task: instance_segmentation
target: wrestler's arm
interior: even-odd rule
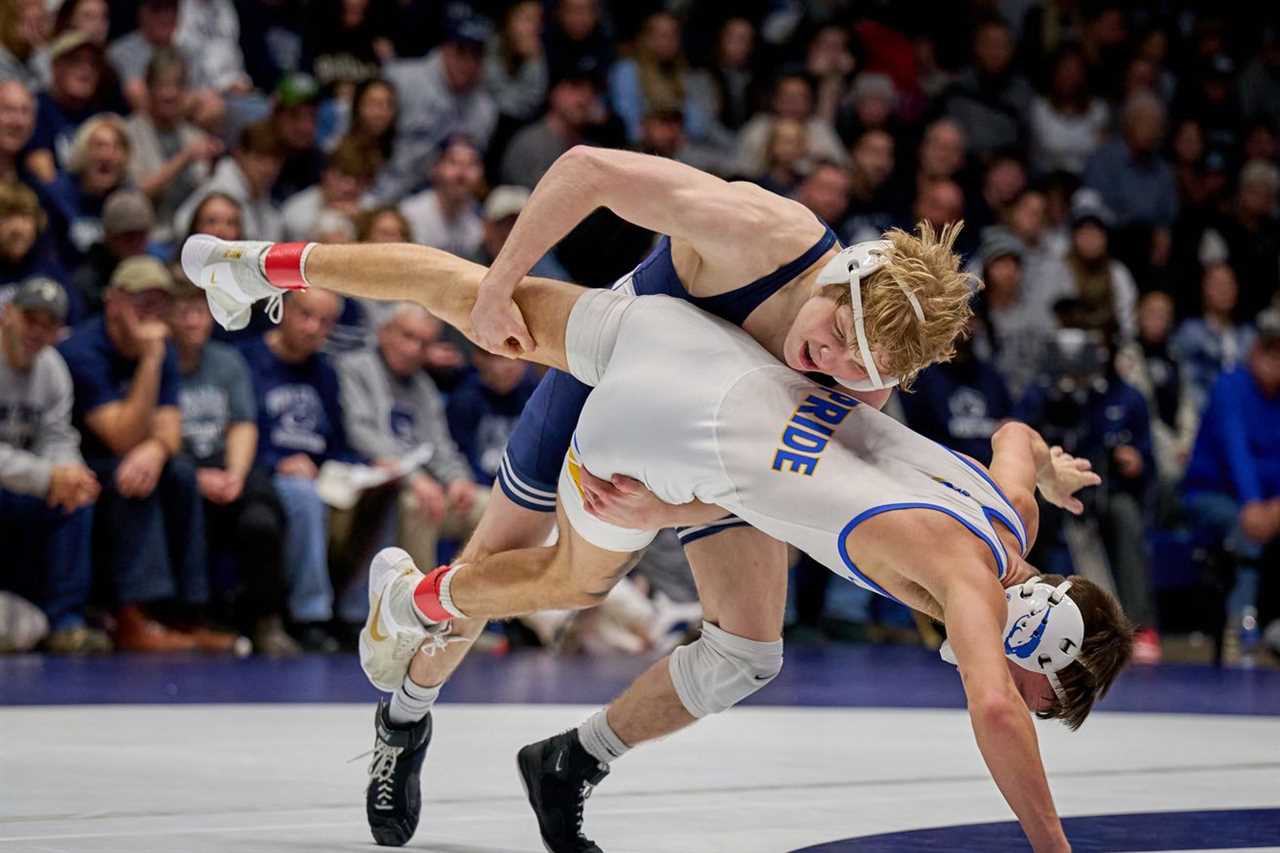
[[[1021,515],[1028,538],[1028,547],[1034,542],[1038,531],[1039,511],[1035,495],[1037,489],[1052,504],[1077,514],[1083,511],[1083,503],[1073,495],[1080,489],[1101,484],[1101,478],[1092,471],[1089,460],[1075,458],[1056,447],[1050,448],[1039,433],[1022,422],[1010,421],[1001,426],[992,436],[993,459],[989,469],[992,477]]]
[[[937,575],[947,578],[943,590],[931,590],[943,605],[948,638],[955,655],[965,690],[970,718],[976,741],[993,778],[1036,851],[1069,850],[1043,768],[1032,718],[1012,679],[1002,648],[1002,633],[1006,615],[1006,603],[1003,591],[988,566],[978,563],[964,571],[949,562],[947,571]]]

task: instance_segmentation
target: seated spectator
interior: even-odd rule
[[[292,655],[301,650],[284,631],[282,619],[285,603],[285,587],[282,576],[281,545],[284,539],[284,512],[273,486],[271,471],[253,466],[258,443],[257,418],[253,388],[244,358],[229,345],[209,340],[213,323],[203,291],[179,278],[170,323],[181,379],[182,451],[195,467],[198,489],[202,497],[210,564],[215,581],[213,593],[224,620],[253,637],[255,651],[273,656]]]
[[[992,363],[1015,400],[1019,398],[1038,373],[1045,346],[1056,326],[1052,310],[1053,303],[1069,294],[1062,283],[1057,286],[1062,289],[1031,288],[1025,276],[1024,249],[1020,242],[1005,229],[992,228],[985,231],[979,254],[980,264],[976,270],[985,286],[978,295],[975,307],[983,322],[975,333],[980,346],[980,361]]]
[[[104,295],[116,267],[125,259],[146,253],[149,233],[154,223],[151,206],[145,195],[135,190],[116,190],[106,200],[102,209],[102,239],[90,246],[82,262],[72,275],[72,285],[84,307],[86,315],[101,313]]]
[[[850,197],[851,183],[849,171],[835,163],[817,163],[795,190],[794,198],[804,205],[839,234],[844,232],[845,217],[850,208]]]
[[[963,180],[966,163],[966,135],[962,127],[950,118],[940,118],[929,124],[926,128],[918,150],[914,167],[909,170],[904,166],[902,179],[896,182],[893,188],[893,208],[900,216],[903,211],[910,211],[917,205],[921,196],[935,183],[946,181],[959,183]]]
[[[943,228],[952,223],[962,221],[965,207],[965,195],[959,184],[949,180],[940,180],[927,186],[917,198],[909,221],[899,222],[900,227],[909,227],[914,230],[915,224],[923,220],[929,222],[937,233],[941,233]],[[977,245],[977,235],[968,230],[961,230],[955,242],[955,251],[963,257],[971,256]]]
[[[493,189],[486,198],[483,209],[484,225],[484,234],[479,252],[470,259],[485,266],[491,266],[511,232],[519,215],[530,197],[530,191],[520,186],[500,186]],[[570,281],[568,274],[560,264],[552,249],[532,266],[528,275]]]
[[[439,536],[465,540],[478,522],[484,505],[466,460],[450,437],[443,398],[423,369],[426,348],[431,340],[430,316],[422,307],[407,303],[399,305],[379,330],[377,349],[348,355],[338,362],[347,435],[354,449],[377,464],[390,465],[426,443],[434,449],[431,457],[422,469],[408,475],[400,489],[397,542],[421,565],[438,564],[436,552]]]
[[[1010,150],[991,154],[982,172],[979,191],[967,206],[965,222],[967,228],[973,229],[980,234],[986,227],[1007,222],[1013,203],[1027,187],[1026,168],[1019,156]]]
[[[334,592],[329,573],[328,548],[328,509],[315,488],[320,466],[327,460],[359,461],[348,446],[336,372],[321,350],[342,309],[341,296],[318,289],[293,293],[286,298],[281,324],[242,348],[254,385],[259,437],[256,464],[272,472],[274,485],[285,508],[286,525],[283,553],[288,589],[288,609],[296,640],[308,651],[335,651],[338,645],[325,627],[333,615]]]
[[[1240,316],[1251,317],[1272,303],[1280,289],[1280,266],[1275,259],[1280,253],[1280,221],[1277,217],[1277,199],[1280,194],[1280,171],[1274,163],[1254,160],[1247,163],[1240,171],[1236,196],[1227,213],[1215,218],[1211,227],[1225,247],[1225,258],[1238,273],[1245,286],[1240,295]]]
[[[701,140],[707,137],[709,116],[704,113],[699,103],[689,97],[687,82],[688,70],[682,49],[680,21],[669,11],[657,11],[646,18],[635,40],[632,55],[615,63],[609,71],[608,82],[609,99],[614,111],[624,123],[629,137],[634,144],[640,140],[642,123],[646,114],[657,105],[680,107],[684,120],[684,131],[689,138]]]
[[[1110,121],[1109,111],[1104,100],[1093,96],[1088,88],[1087,67],[1083,56],[1076,47],[1061,48],[1051,61],[1047,78],[1047,91],[1032,98],[1029,116],[1032,169],[1038,175],[1045,175],[1058,170],[1080,176],[1084,172],[1088,159],[1102,142]]]
[[[955,357],[949,362],[933,365],[918,375],[913,392],[899,397],[909,427],[927,437],[989,465],[991,460],[991,436],[1012,413],[1013,404],[1004,381],[993,365],[975,351],[975,334],[957,341]]]
[[[990,18],[977,24],[973,30],[971,66],[962,71],[944,97],[946,114],[964,128],[970,152],[981,160],[999,150],[1021,145],[1026,137],[1026,119],[1034,92],[1030,85],[1013,67],[1013,37],[1009,25],[1001,18]]]
[[[48,220],[34,192],[21,183],[0,183],[0,304],[10,301],[16,293],[20,284],[31,277],[51,278],[64,285],[67,278],[65,269],[58,260],[52,248],[52,241],[45,236]],[[67,319],[75,322],[85,311],[74,294],[67,294],[71,301]]]
[[[131,144],[131,155],[128,169],[131,182],[148,197],[154,206],[156,223],[150,236],[153,241],[161,243],[173,242],[178,235],[173,230],[174,217],[182,203],[208,178],[212,163],[222,152],[222,143],[185,120],[184,112],[187,95],[187,75],[185,62],[175,50],[166,47],[155,51],[146,67],[143,106],[129,117],[126,124]]]
[[[477,209],[477,196],[483,181],[483,170],[479,149],[466,137],[456,136],[445,141],[431,169],[431,188],[404,200],[400,205],[400,210],[410,224],[415,242],[443,250],[462,257],[475,255],[483,236],[483,224]]]
[[[809,155],[807,130],[802,122],[790,119],[780,119],[771,123],[762,171],[757,174],[743,176],[753,179],[764,188],[780,195],[790,195],[812,167]]]
[[[16,80],[0,82],[0,182],[22,182],[32,186],[37,182],[29,173],[22,156],[32,136],[35,125],[35,101],[30,91]]]
[[[1198,427],[1199,415],[1187,387],[1185,372],[1171,346],[1174,318],[1174,303],[1168,293],[1153,290],[1141,298],[1138,308],[1138,337],[1135,345],[1122,350],[1118,357],[1117,368],[1122,378],[1144,395],[1153,418],[1151,426],[1155,459],[1163,496],[1169,495],[1181,480]]]
[[[273,108],[270,120],[282,145],[284,158],[282,167],[272,187],[271,196],[278,205],[290,197],[317,184],[325,164],[325,156],[318,143],[317,130],[318,103],[321,97],[321,91],[315,80],[306,74],[292,73],[284,75],[276,86],[273,98]]]
[[[253,84],[245,69],[244,57],[240,47],[240,32],[239,17],[232,0],[179,0],[177,27],[173,37],[176,44],[189,61],[197,62],[196,78],[207,81],[212,88],[225,95],[241,95],[251,91]]]
[[[43,190],[60,257],[66,264],[81,261],[91,246],[103,238],[102,212],[107,197],[127,184],[127,169],[130,152],[129,138],[123,120],[115,114],[102,114],[85,121],[76,133],[66,171]]]
[[[15,0],[0,7],[0,81],[14,80],[31,90],[38,88],[41,82],[35,68],[33,60],[49,35],[51,24],[50,15],[44,0]]]
[[[412,231],[409,223],[397,208],[388,206],[365,211],[353,219],[356,229],[356,241],[361,242],[377,243],[386,242],[412,242]]]
[[[593,65],[603,71],[608,69],[615,57],[611,37],[602,21],[598,0],[559,0],[555,5],[555,13],[548,25],[545,38],[549,77],[555,78],[562,72],[559,66],[578,67],[585,58]]]
[[[209,179],[175,213],[174,228],[178,234],[192,233],[193,212],[208,194],[217,192],[225,194],[239,203],[245,235],[262,240],[280,240],[283,230],[282,217],[269,194],[284,161],[284,147],[271,123],[262,122],[245,127],[231,156],[220,159]]]
[[[57,8],[54,19],[53,30],[55,38],[68,31],[73,30],[82,32],[94,43],[106,48],[110,24],[110,12],[107,0],[66,0]]]
[[[0,536],[6,544],[5,570],[0,575],[0,586],[23,594],[41,607],[52,630],[46,646],[56,653],[82,654],[111,651],[111,642],[103,632],[87,627],[84,611],[92,586],[91,542],[93,505],[100,491],[96,476],[84,463],[79,450],[79,435],[71,424],[73,386],[65,362],[52,346],[66,318],[68,300],[60,285],[48,278],[28,279],[12,302],[0,308]]]
[[[756,35],[754,25],[745,17],[729,17],[720,28],[711,62],[705,67],[691,70],[686,78],[687,94],[709,117],[706,138],[703,143],[727,162],[732,158],[737,143],[736,135],[755,111],[756,79],[752,61]]]
[[[1034,188],[1028,188],[1019,193],[1008,206],[1004,218],[1007,229],[1022,245],[1024,280],[1030,291],[1053,292],[1070,276],[1062,259],[1063,254],[1050,234],[1047,219],[1047,200],[1044,192]]]
[[[1120,601],[1128,617],[1141,628],[1135,640],[1134,660],[1146,663],[1158,663],[1161,653],[1145,539],[1144,500],[1155,476],[1149,413],[1141,393],[1118,377],[1105,333],[1068,327],[1059,331],[1046,361],[1048,369],[1027,391],[1016,407],[1014,415],[1078,458],[1088,458],[1104,481],[1086,504],[1086,513],[1099,519],[1102,540]],[[1056,511],[1041,513],[1041,527],[1031,562],[1045,566],[1049,551],[1058,543],[1065,514]]]
[[[758,175],[764,171],[773,124],[778,121],[788,119],[802,122],[806,132],[808,156],[815,159],[824,159],[843,164],[848,155],[830,123],[814,115],[814,96],[811,85],[803,72],[786,71],[777,77],[770,112],[757,114],[744,125],[739,135],[739,143],[735,169],[742,175]]]
[[[351,217],[359,212],[361,199],[371,185],[380,165],[379,156],[363,140],[348,136],[330,153],[319,183],[292,196],[285,203],[282,209],[285,239],[296,241],[309,239],[317,224],[323,210],[334,210]]]
[[[542,40],[543,6],[539,0],[519,0],[508,7],[503,16],[503,23],[498,37],[490,42],[485,59],[486,85],[501,115],[521,123],[532,121],[538,115],[548,94],[548,68]]]
[[[688,161],[690,152],[685,135],[682,112],[674,107],[657,107],[650,110],[642,122],[640,139],[636,149],[642,153],[664,158]]]
[[[392,158],[398,109],[395,88],[382,78],[375,78],[356,85],[349,107],[344,114],[340,112],[329,146],[335,146],[348,137],[358,139],[367,147],[375,152],[380,159],[378,174],[386,169]]]
[[[589,65],[576,66],[561,66],[560,76],[553,79],[548,95],[548,108],[542,118],[518,131],[512,138],[502,159],[501,173],[503,182],[532,188],[559,156],[584,140],[584,133],[595,120],[594,113],[599,110],[598,69]]]
[[[850,34],[844,26],[834,23],[826,23],[817,27],[809,38],[805,51],[804,68],[815,84],[815,115],[835,127],[838,112],[848,87],[848,79],[856,67],[856,60],[850,48]]]
[[[480,150],[487,146],[498,118],[497,107],[483,83],[483,51],[490,34],[489,26],[479,18],[453,15],[449,19],[447,41],[424,58],[399,60],[386,66],[386,77],[395,87],[401,101],[394,154],[390,168],[380,177],[374,195],[379,204],[398,201],[421,184],[432,156],[447,139],[460,134],[468,136]]]
[[[471,353],[475,371],[449,395],[447,406],[449,432],[470,465],[473,479],[482,486],[491,486],[496,478],[510,436],[516,422],[537,385],[539,378],[537,371],[529,365],[489,353],[477,348]]]
[[[95,512],[96,556],[113,587],[117,626],[115,640],[118,648],[136,651],[177,651],[198,648],[229,650],[235,638],[206,631],[197,634],[173,631],[152,620],[143,608],[176,597],[193,608],[207,603],[209,591],[201,501],[193,466],[178,454],[181,443],[181,418],[178,406],[179,378],[175,353],[167,344],[166,318],[173,284],[170,274],[155,258],[131,258],[117,268],[105,297],[103,315],[79,326],[59,348],[68,365],[74,385],[73,423],[81,430],[85,458],[104,487]]]
[[[863,71],[855,77],[849,92],[847,113],[842,114],[839,129],[844,139],[855,139],[870,131],[877,130],[888,132],[892,127],[897,101],[897,93],[893,80],[889,75],[877,72]]]
[[[1202,412],[1208,403],[1213,386],[1221,374],[1235,370],[1245,359],[1252,343],[1253,331],[1248,325],[1235,323],[1233,316],[1238,303],[1238,287],[1234,270],[1228,264],[1220,263],[1207,266],[1201,278],[1202,307],[1200,315],[1184,320],[1173,337],[1171,346],[1175,356],[1185,369],[1189,396],[1195,412]]]
[[[849,174],[851,180],[850,205],[852,213],[844,234],[846,245],[870,239],[877,239],[894,224],[894,214],[890,183],[895,167],[895,144],[892,136],[883,130],[869,130],[860,135],[851,149]]]
[[[245,238],[242,212],[243,208],[239,201],[233,197],[224,193],[215,191],[205,196],[195,208],[191,219],[190,234],[200,233],[213,235],[225,240],[240,240]]]
[[[74,142],[82,124],[98,113],[115,106],[106,89],[104,72],[105,62],[103,48],[85,34],[72,30],[60,35],[49,48],[52,67],[52,81],[47,91],[41,91],[37,98],[36,124],[26,157],[26,166],[41,183],[52,183],[61,171],[70,169]]]
[[[1261,313],[1256,322],[1258,333],[1244,364],[1224,374],[1214,386],[1187,469],[1183,486],[1188,509],[1199,524],[1202,541],[1224,551],[1241,569],[1238,582],[1227,604],[1235,625],[1244,609],[1259,605],[1259,561],[1269,547],[1272,554],[1280,537],[1280,432],[1275,425],[1280,422],[1280,310],[1272,308]],[[1270,610],[1260,613],[1259,624],[1271,625],[1280,614]],[[1263,585],[1275,581],[1270,570],[1262,578]],[[1270,608],[1276,601],[1268,595],[1263,599]]]
[[[392,60],[396,54],[390,37],[397,23],[384,4],[337,0],[325,0],[310,6],[302,32],[302,56],[299,68],[313,77],[322,89],[331,95],[343,99],[349,98],[353,87],[380,74],[382,63]]]
[[[1071,221],[1071,244],[1066,260],[1074,298],[1080,301],[1088,328],[1100,330],[1114,327],[1126,342],[1136,335],[1136,316],[1137,287],[1127,267],[1112,256],[1109,248],[1110,230],[1114,222],[1114,215],[1091,190],[1080,190],[1072,200]]]

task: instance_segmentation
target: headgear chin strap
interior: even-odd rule
[[[1005,656],[1028,671],[1045,675],[1059,700],[1065,703],[1066,698],[1056,674],[1076,660],[1082,646],[1084,631],[1084,620],[1078,605],[1066,594],[1072,583],[1067,580],[1055,587],[1040,581],[1040,577],[1034,577],[1024,583],[1006,590],[1007,614],[1003,643]],[[944,642],[940,652],[942,659],[955,665],[957,661],[949,643]]]
[[[841,385],[852,390],[865,392],[892,388],[899,384],[899,378],[891,376],[881,377],[867,340],[861,291],[862,283],[887,263],[892,249],[891,240],[863,241],[842,250],[819,271],[818,284],[848,284],[850,288],[854,330],[861,358],[868,375],[867,379],[853,382],[835,378]],[[923,310],[916,296],[904,283],[897,282],[911,305],[921,325],[925,322]]]

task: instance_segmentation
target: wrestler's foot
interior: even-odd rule
[[[584,749],[575,730],[570,730],[553,737],[524,747],[517,755],[518,770],[530,804],[536,816],[544,845],[550,853],[602,853],[601,849],[582,833],[584,803],[593,790],[609,773],[608,766],[600,762]]]
[[[369,613],[358,642],[361,665],[372,683],[385,692],[394,692],[403,682],[413,657],[425,641],[448,630],[448,622],[428,626],[425,619],[414,603],[414,591],[425,576],[416,568],[409,554],[400,548],[385,548],[375,555],[369,570]]]
[[[209,235],[197,234],[187,239],[182,248],[181,263],[187,277],[206,292],[211,313],[220,325],[229,330],[242,329],[248,324],[252,305],[261,300],[268,300],[267,311],[273,321],[279,322],[283,295],[286,291],[304,289],[307,285],[302,271],[306,255],[314,244],[247,241],[225,241]]]
[[[412,838],[419,821],[421,805],[420,771],[432,734],[432,719],[430,713],[421,721],[409,728],[397,727],[390,722],[388,701],[381,700],[375,714],[375,728],[376,736],[366,792],[366,813],[371,833],[377,844],[385,846],[402,846]]]

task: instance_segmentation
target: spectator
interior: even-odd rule
[[[970,153],[981,159],[997,151],[1019,145],[1026,140],[1025,122],[1034,92],[1024,78],[1012,67],[1013,41],[1011,30],[1003,19],[991,18],[976,24],[972,42],[972,63],[957,78],[945,97],[945,112],[964,129]]]
[[[850,34],[845,28],[832,22],[818,27],[809,40],[806,51],[805,69],[815,84],[815,115],[831,125],[835,125],[839,108],[844,98],[849,78],[857,64],[849,44]]]
[[[965,132],[958,123],[948,118],[940,118],[927,126],[917,153],[916,165],[913,171],[906,173],[901,186],[895,187],[895,208],[899,213],[912,210],[918,203],[920,198],[933,183],[944,181],[962,181],[966,159],[966,139]]]
[[[196,207],[192,215],[191,234],[200,233],[209,234],[225,240],[239,240],[244,238],[241,205],[236,199],[224,193],[214,192],[206,196]]]
[[[640,140],[643,117],[656,106],[679,106],[683,112],[686,134],[695,139],[706,138],[708,118],[687,94],[687,79],[688,71],[681,45],[681,28],[679,20],[670,12],[658,11],[647,17],[635,42],[632,57],[620,60],[614,64],[609,74],[608,88],[611,105],[624,124],[633,143]]]
[[[1273,25],[1265,28],[1262,35],[1262,43],[1258,52],[1248,64],[1238,80],[1237,85],[1242,111],[1246,118],[1267,120],[1272,126],[1280,126],[1280,29]]]
[[[127,170],[130,154],[130,145],[124,121],[115,114],[102,114],[85,121],[76,133],[65,172],[43,190],[56,237],[55,244],[63,261],[73,263],[82,259],[92,245],[103,238],[102,214],[106,198],[127,184]]]
[[[301,650],[284,631],[281,617],[285,595],[280,554],[284,533],[284,513],[272,484],[270,471],[253,467],[258,438],[256,409],[252,385],[244,358],[231,346],[209,340],[213,322],[202,290],[181,279],[174,296],[170,326],[181,376],[182,451],[195,467],[198,487],[201,496],[213,578],[226,578],[222,585],[215,584],[215,598],[224,608],[223,618],[253,636],[256,651],[274,656],[297,654]]]
[[[103,48],[83,33],[68,30],[51,44],[52,81],[47,91],[41,91],[37,98],[36,124],[26,157],[26,165],[39,181],[49,184],[62,172],[70,168],[77,131],[91,117],[110,105],[104,89],[104,61]]]
[[[177,454],[181,443],[178,369],[165,324],[173,282],[167,270],[155,259],[138,256],[118,266],[105,297],[104,314],[80,326],[60,347],[74,382],[73,421],[81,432],[85,457],[104,487],[95,512],[95,535],[100,563],[115,587],[117,648],[139,651],[176,651],[196,648],[229,649],[235,638],[206,631],[195,634],[171,630],[150,619],[142,607],[178,596],[193,608],[207,603],[209,590],[202,514],[194,467]]]
[[[1007,222],[1012,204],[1027,187],[1027,178],[1025,165],[1014,152],[1007,151],[993,154],[988,160],[982,175],[979,193],[966,209],[966,226],[981,234],[982,230],[994,224]]]
[[[1087,327],[1095,330],[1114,329],[1126,340],[1132,340],[1136,333],[1136,316],[1137,287],[1126,266],[1111,256],[1109,248],[1109,231],[1114,222],[1113,214],[1091,190],[1080,190],[1073,199],[1071,216],[1072,242],[1066,260],[1072,283],[1072,294],[1079,302]]]
[[[383,78],[373,78],[357,84],[352,95],[346,123],[341,134],[334,136],[339,142],[349,136],[358,139],[371,148],[381,157],[383,166],[391,160],[398,112],[396,89]]]
[[[1015,418],[1026,422],[1073,455],[1090,460],[1105,484],[1094,493],[1085,512],[1098,517],[1105,551],[1124,612],[1141,628],[1135,640],[1135,661],[1157,663],[1161,654],[1145,539],[1143,504],[1155,472],[1148,408],[1140,392],[1120,379],[1104,334],[1070,327],[1059,331],[1047,363],[1052,370],[1030,387],[1015,409]],[[1047,550],[1059,542],[1063,513],[1042,511],[1040,533],[1031,561],[1044,566]]]
[[[196,69],[194,78],[207,82],[215,90],[225,95],[242,95],[252,91],[253,85],[245,69],[244,57],[240,47],[240,27],[238,14],[231,0],[179,0],[177,26],[174,36],[175,43]]]
[[[1204,129],[1196,118],[1183,118],[1175,125],[1170,144],[1171,166],[1174,172],[1181,212],[1178,225],[1184,228],[1189,219],[1200,220],[1219,199],[1215,197],[1222,189],[1214,178],[1221,174],[1221,170],[1210,170],[1210,153],[1205,142]],[[1221,155],[1215,153],[1216,160],[1222,160]]]
[[[607,70],[613,61],[613,49],[611,40],[602,23],[598,0],[557,0],[554,16],[545,38],[549,77],[554,79],[563,74],[562,68],[580,67],[587,58],[589,64],[603,71]]]
[[[412,238],[412,231],[408,222],[397,208],[388,206],[365,211],[354,218],[357,241],[373,243],[392,242],[410,242]]]
[[[1029,116],[1032,167],[1037,174],[1042,175],[1061,170],[1076,175],[1082,174],[1090,157],[1103,140],[1111,118],[1105,101],[1092,95],[1088,87],[1087,69],[1083,55],[1074,46],[1060,50],[1050,65],[1047,91],[1032,98]]]
[[[66,272],[52,250],[50,241],[41,237],[49,222],[34,192],[22,184],[12,183],[0,183],[0,304],[8,302],[16,292],[21,282],[33,277],[51,278],[62,284],[66,279]],[[83,306],[74,300],[67,316],[73,321],[83,313]]]
[[[1187,388],[1183,369],[1171,346],[1174,318],[1174,303],[1168,293],[1153,291],[1144,295],[1138,304],[1138,338],[1134,346],[1121,351],[1117,365],[1121,377],[1143,394],[1153,418],[1151,425],[1155,461],[1163,495],[1170,494],[1181,480],[1198,426],[1199,414]]]
[[[1270,304],[1280,289],[1280,265],[1275,261],[1280,254],[1280,221],[1276,216],[1277,195],[1280,190],[1280,171],[1272,162],[1250,161],[1241,169],[1235,201],[1226,215],[1215,218],[1211,228],[1225,247],[1225,257],[1239,273],[1245,287],[1240,296],[1240,316],[1251,317]]]
[[[447,41],[422,59],[402,60],[387,65],[387,78],[395,87],[401,101],[394,157],[389,169],[374,192],[375,199],[382,203],[397,201],[419,185],[432,155],[447,139],[460,134],[467,135],[480,150],[487,146],[497,120],[497,106],[483,84],[483,49],[489,38],[490,28],[480,18],[454,16],[449,23]]]
[[[356,451],[380,464],[390,465],[426,443],[434,449],[426,465],[408,476],[400,489],[398,542],[422,565],[438,564],[436,549],[440,535],[455,539],[468,537],[478,522],[485,503],[474,482],[466,460],[450,437],[442,396],[422,369],[432,330],[428,313],[418,305],[404,303],[396,308],[379,330],[377,349],[351,354],[338,362],[347,435]]]
[[[599,109],[598,73],[595,67],[584,64],[580,66],[560,66],[560,77],[553,80],[549,93],[548,109],[542,118],[518,131],[512,139],[502,160],[501,174],[503,182],[532,188],[559,156],[584,140],[584,133],[593,122]]]
[[[333,615],[334,592],[330,579],[327,551],[329,510],[315,489],[319,468],[326,460],[358,461],[347,445],[337,374],[321,350],[342,309],[341,296],[319,289],[289,294],[280,324],[242,349],[254,383],[259,438],[256,464],[272,472],[274,484],[285,509],[286,525],[283,553],[288,589],[288,608],[297,641],[308,651],[335,651],[338,645],[325,627]]]
[[[1233,371],[1246,358],[1253,340],[1253,330],[1247,325],[1238,323],[1232,318],[1238,302],[1238,286],[1234,270],[1224,262],[1207,266],[1201,277],[1202,308],[1200,316],[1188,318],[1179,327],[1171,343],[1175,356],[1183,365],[1187,376],[1188,394],[1196,412],[1202,412],[1209,401],[1211,391],[1220,374]]]
[[[1001,424],[1011,416],[1013,406],[1007,387],[994,366],[975,352],[974,333],[958,342],[954,360],[929,367],[918,376],[913,393],[900,395],[906,422],[914,431],[989,465],[991,460],[991,437]]]
[[[283,163],[284,147],[271,123],[261,122],[245,128],[232,155],[219,161],[210,178],[177,211],[173,225],[177,233],[190,233],[194,211],[207,195],[217,192],[227,195],[239,204],[245,234],[261,240],[279,240],[284,232],[282,219],[269,194]]]
[[[369,1],[325,0],[310,6],[302,34],[302,53],[300,69],[313,77],[323,90],[340,99],[347,100],[356,85],[379,76],[382,63],[394,59],[395,53],[390,36],[396,25],[383,4]]]
[[[868,239],[876,239],[893,225],[893,205],[890,180],[895,169],[895,144],[892,136],[883,130],[869,130],[860,135],[851,150],[850,179],[850,201],[853,214],[846,228],[846,243],[853,243]]]
[[[79,435],[71,424],[73,386],[65,362],[52,346],[66,318],[68,300],[60,285],[48,278],[28,279],[13,301],[0,309],[0,527],[6,546],[5,570],[0,583],[27,596],[41,606],[52,629],[46,647],[57,653],[81,654],[111,651],[111,642],[104,633],[86,626],[84,609],[92,587],[91,541],[93,504],[101,490],[96,477],[84,463],[79,451]]]
[[[124,259],[144,254],[147,248],[149,233],[154,223],[151,207],[145,196],[136,190],[117,190],[109,196],[103,206],[102,223],[103,239],[91,245],[83,261],[73,274],[72,285],[88,315],[101,313],[104,294],[116,268]]]
[[[793,120],[803,123],[806,132],[808,156],[815,159],[826,159],[843,164],[848,156],[831,124],[814,115],[814,96],[811,84],[803,72],[789,70],[780,74],[775,84],[771,112],[758,114],[748,121],[740,131],[735,170],[744,175],[758,175],[764,171],[774,123],[781,120]]]
[[[437,158],[431,169],[431,188],[404,200],[399,208],[411,225],[414,241],[464,257],[473,256],[483,237],[483,224],[477,209],[477,198],[483,179],[483,170],[479,151],[470,140],[460,136],[449,138],[442,144]]]
[[[746,17],[729,17],[720,28],[713,58],[706,68],[691,70],[686,79],[689,98],[698,103],[709,118],[708,124],[707,143],[728,157],[736,147],[736,134],[747,122],[754,110],[756,79],[753,63],[755,28]]]
[[[1038,373],[1045,346],[1055,325],[1052,308],[1055,301],[1065,295],[1065,283],[1060,280],[1053,287],[1031,286],[1025,275],[1024,247],[1010,232],[1000,227],[985,231],[980,251],[980,277],[985,286],[978,296],[976,310],[983,320],[977,331],[981,344],[978,359],[993,365],[1014,398],[1019,398]]]
[[[493,189],[486,198],[483,208],[484,233],[479,252],[470,258],[485,266],[491,266],[513,229],[519,215],[530,197],[530,190],[520,186],[500,186]],[[570,280],[568,274],[560,264],[552,249],[530,268],[529,275],[566,281]]]
[[[929,222],[939,234],[946,225],[962,220],[965,207],[964,194],[958,183],[948,180],[939,180],[927,186],[918,198],[909,222],[899,223],[905,227],[912,227],[921,220]],[[976,235],[971,231],[962,231],[955,243],[955,251],[963,257],[971,256],[977,244]]]
[[[33,66],[32,59],[48,37],[51,23],[49,14],[44,0],[15,0],[0,6],[0,81],[16,80],[32,91],[39,87],[40,80]]]
[[[753,179],[764,188],[780,195],[790,195],[813,166],[808,155],[809,146],[806,127],[802,122],[791,119],[779,119],[771,123],[763,168],[760,173],[746,176]]]
[[[370,187],[380,165],[378,155],[363,140],[348,136],[331,153],[319,183],[292,196],[283,206],[282,213],[285,240],[309,240],[323,210],[334,210],[352,217],[359,211],[362,196]]]
[[[521,124],[532,121],[541,109],[548,93],[548,69],[542,41],[543,5],[537,0],[519,0],[507,8],[499,37],[490,42],[485,59],[486,84],[501,115]]]
[[[538,383],[537,371],[527,364],[476,349],[471,356],[476,369],[448,397],[447,414],[450,434],[469,463],[473,479],[482,486],[491,486],[496,478],[509,438],[516,422]]]
[[[848,170],[834,163],[818,163],[797,187],[794,197],[838,233],[843,233],[845,217],[849,209],[850,202],[851,182]]]
[[[1197,118],[1204,129],[1208,148],[1220,151],[1236,151],[1241,143],[1243,119],[1235,93],[1234,84],[1236,69],[1234,60],[1225,53],[1218,53],[1203,60],[1193,72],[1185,77],[1180,92],[1178,113]]]
[[[849,111],[841,117],[840,132],[845,139],[855,138],[870,130],[890,130],[894,118],[897,102],[897,93],[893,80],[888,74],[865,71],[855,77],[849,93]]]
[[[1247,362],[1224,374],[1214,386],[1183,482],[1188,508],[1200,525],[1201,539],[1226,552],[1230,560],[1240,566],[1239,579],[1227,605],[1234,624],[1239,625],[1242,611],[1258,604],[1259,561],[1267,547],[1274,549],[1280,530],[1280,431],[1274,427],[1280,420],[1280,311],[1271,307],[1257,317],[1258,336],[1248,352]],[[1262,612],[1258,623],[1269,626],[1280,613]],[[1274,579],[1262,577],[1264,585]],[[1275,604],[1268,596],[1267,605]]]
[[[1008,230],[1022,245],[1023,278],[1029,291],[1055,292],[1069,276],[1062,260],[1062,256],[1048,232],[1046,195],[1038,189],[1026,189],[1017,195],[1008,207],[1005,218]]]
[[[145,72],[144,105],[126,120],[131,152],[128,172],[131,182],[144,193],[154,206],[156,223],[151,233],[151,239],[160,243],[171,242],[176,238],[173,228],[174,216],[181,205],[208,178],[212,161],[222,153],[222,144],[186,121],[183,116],[188,93],[186,67],[180,55],[172,48],[162,48],[154,52]]]
[[[25,86],[14,80],[0,82],[0,182],[12,182],[19,181],[31,185],[37,183],[27,170],[22,154],[31,138],[35,124],[35,100]]]
[[[318,103],[321,93],[316,81],[308,75],[293,73],[283,76],[275,88],[271,120],[284,151],[283,165],[272,187],[272,198],[278,203],[316,184],[326,163],[317,139],[317,123]]]

